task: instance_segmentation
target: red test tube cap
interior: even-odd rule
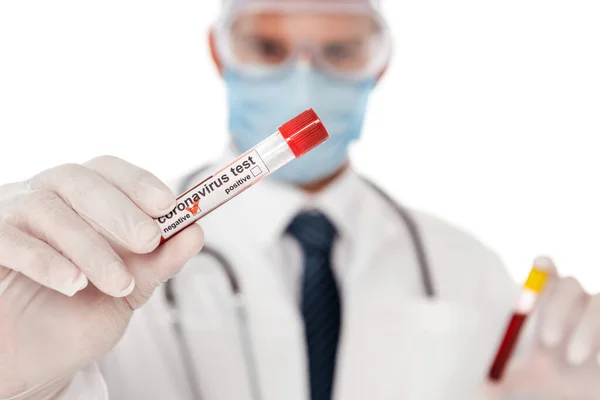
[[[329,134],[319,118],[313,109],[309,109],[279,127],[279,131],[286,141],[296,158],[298,158],[315,148],[329,138]]]

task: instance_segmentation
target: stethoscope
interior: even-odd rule
[[[247,322],[248,318],[247,311],[243,297],[243,291],[237,278],[232,265],[222,253],[209,245],[205,244],[200,254],[213,257],[221,267],[229,283],[239,328],[245,366],[251,388],[251,395],[253,400],[262,400],[254,354]],[[408,230],[418,262],[421,283],[425,297],[432,299],[437,295],[433,282],[430,265],[427,256],[422,235],[416,222],[408,210],[392,198],[378,186],[366,178],[362,177],[365,182],[389,204],[393,207],[399,217]],[[178,317],[178,304],[171,279],[165,285],[165,296],[172,313],[172,321],[173,327],[184,363],[188,381],[195,400],[201,400],[202,397],[199,392],[199,384],[187,346],[183,336],[181,321]],[[208,167],[204,166],[188,174],[181,183],[179,192],[183,193],[192,183],[192,179],[205,171]]]

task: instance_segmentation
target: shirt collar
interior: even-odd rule
[[[292,185],[273,180],[268,177],[254,186],[229,204],[227,212],[236,214],[228,215],[228,219],[238,217],[250,226],[261,227],[253,231],[253,238],[262,247],[269,247],[279,242],[287,227],[298,213],[307,210],[316,210],[321,212],[329,218],[336,228],[340,237],[350,241],[355,230],[358,209],[359,194],[362,189],[360,179],[352,169],[348,169],[319,193],[310,194]],[[226,165],[240,154],[231,143],[229,144],[219,159],[207,170],[202,174],[207,175],[216,169]],[[194,182],[198,182],[203,178],[199,175]]]

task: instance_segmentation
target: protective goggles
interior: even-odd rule
[[[334,76],[360,80],[374,77],[382,71],[387,63],[391,52],[391,39],[387,25],[379,13],[364,8],[342,7],[298,2],[294,8],[287,1],[285,7],[274,5],[270,2],[252,2],[244,7],[240,7],[222,15],[215,27],[216,50],[226,67],[238,70],[245,73],[266,74],[275,73],[294,66],[299,61],[309,60],[314,67]]]

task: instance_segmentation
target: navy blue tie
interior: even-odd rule
[[[332,223],[321,213],[301,213],[293,220],[287,230],[298,242],[303,250],[304,260],[301,309],[304,320],[309,368],[311,400],[331,400],[335,370],[336,356],[340,331],[341,313],[340,299],[337,285],[331,266],[331,252],[333,243],[336,236],[336,230]]]

